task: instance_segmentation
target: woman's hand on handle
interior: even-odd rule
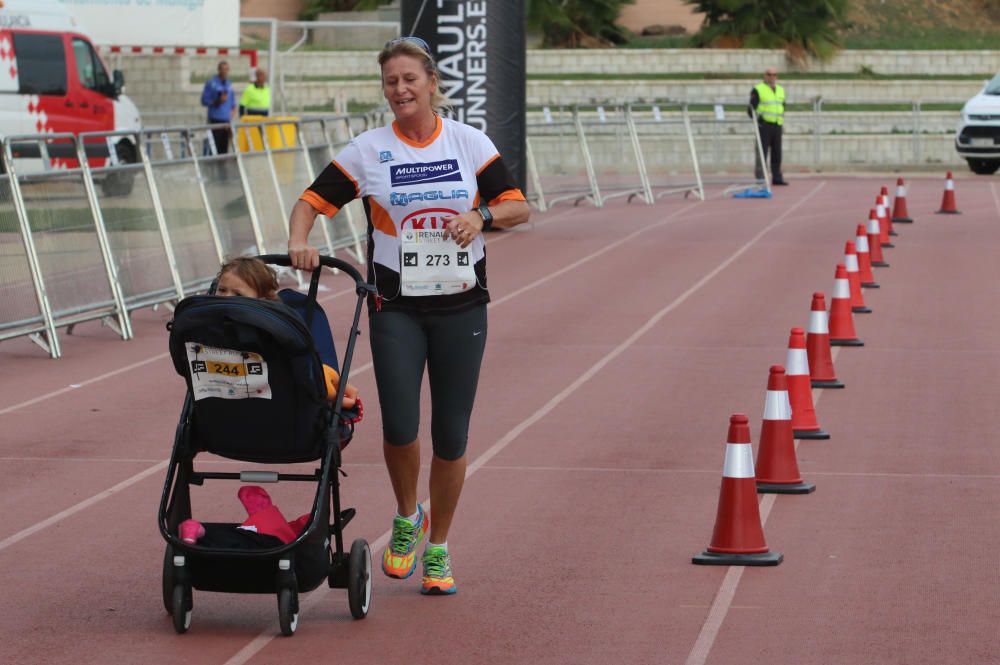
[[[293,207],[290,220],[290,232],[288,244],[288,253],[293,268],[304,270],[313,270],[319,266],[319,251],[308,243],[308,236],[314,224],[318,211],[305,201],[299,199]]]
[[[312,270],[318,267],[320,263],[318,249],[307,244],[293,244],[290,240],[288,248],[288,254],[291,260],[292,267],[302,270]]]

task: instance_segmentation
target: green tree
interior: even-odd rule
[[[793,59],[802,59],[808,54],[821,59],[830,58],[840,46],[838,31],[847,26],[847,15],[849,0],[685,0],[685,4],[694,5],[697,11],[706,15],[701,30],[692,38],[695,44],[701,46],[743,47],[750,48],[784,48]]]
[[[527,20],[530,28],[540,30],[544,37],[542,46],[555,47],[603,46],[624,43],[628,38],[628,32],[615,24],[624,5],[631,4],[635,0],[527,0]]]

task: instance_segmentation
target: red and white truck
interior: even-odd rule
[[[84,29],[62,3],[55,0],[0,0],[0,137],[28,134],[102,132],[125,130],[138,131],[142,125],[137,106],[121,92],[124,82],[120,70],[109,73]],[[133,138],[125,136],[113,139],[117,159],[123,162],[135,162],[137,157]],[[68,144],[56,145],[48,151],[54,166],[72,166],[76,164]],[[87,161],[94,166],[105,165],[109,151],[108,143],[87,145],[87,155],[99,155]],[[39,158],[37,144],[24,143],[14,146],[16,155],[28,158]],[[104,190],[114,189],[115,182],[104,182]]]

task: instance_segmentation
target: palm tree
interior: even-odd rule
[[[823,60],[832,56],[839,47],[838,30],[847,26],[846,18],[849,0],[685,0],[686,4],[695,6],[697,11],[706,15],[703,26],[693,39],[698,46],[713,46],[759,48],[785,48],[793,59],[801,59],[808,54]]]
[[[625,43],[628,37],[627,32],[615,24],[624,5],[631,4],[635,0],[527,0],[527,19],[529,27],[543,31],[543,47],[578,47],[584,45],[608,45]]]

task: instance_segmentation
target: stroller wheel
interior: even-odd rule
[[[186,589],[183,585],[179,584],[174,586],[172,594],[172,613],[173,623],[175,630],[178,634],[182,634],[186,632],[190,626],[193,606],[190,589]]]
[[[297,628],[298,616],[298,608],[297,595],[295,591],[287,588],[283,588],[279,592],[278,596],[279,620],[281,631],[284,636],[292,636]]]
[[[356,619],[364,619],[368,612],[372,594],[372,559],[369,544],[363,539],[357,539],[352,543],[348,565],[348,597],[351,614]]]
[[[171,545],[167,544],[165,550],[162,575],[162,597],[165,610],[168,615],[173,615],[173,610],[174,571],[173,560],[173,549]]]

